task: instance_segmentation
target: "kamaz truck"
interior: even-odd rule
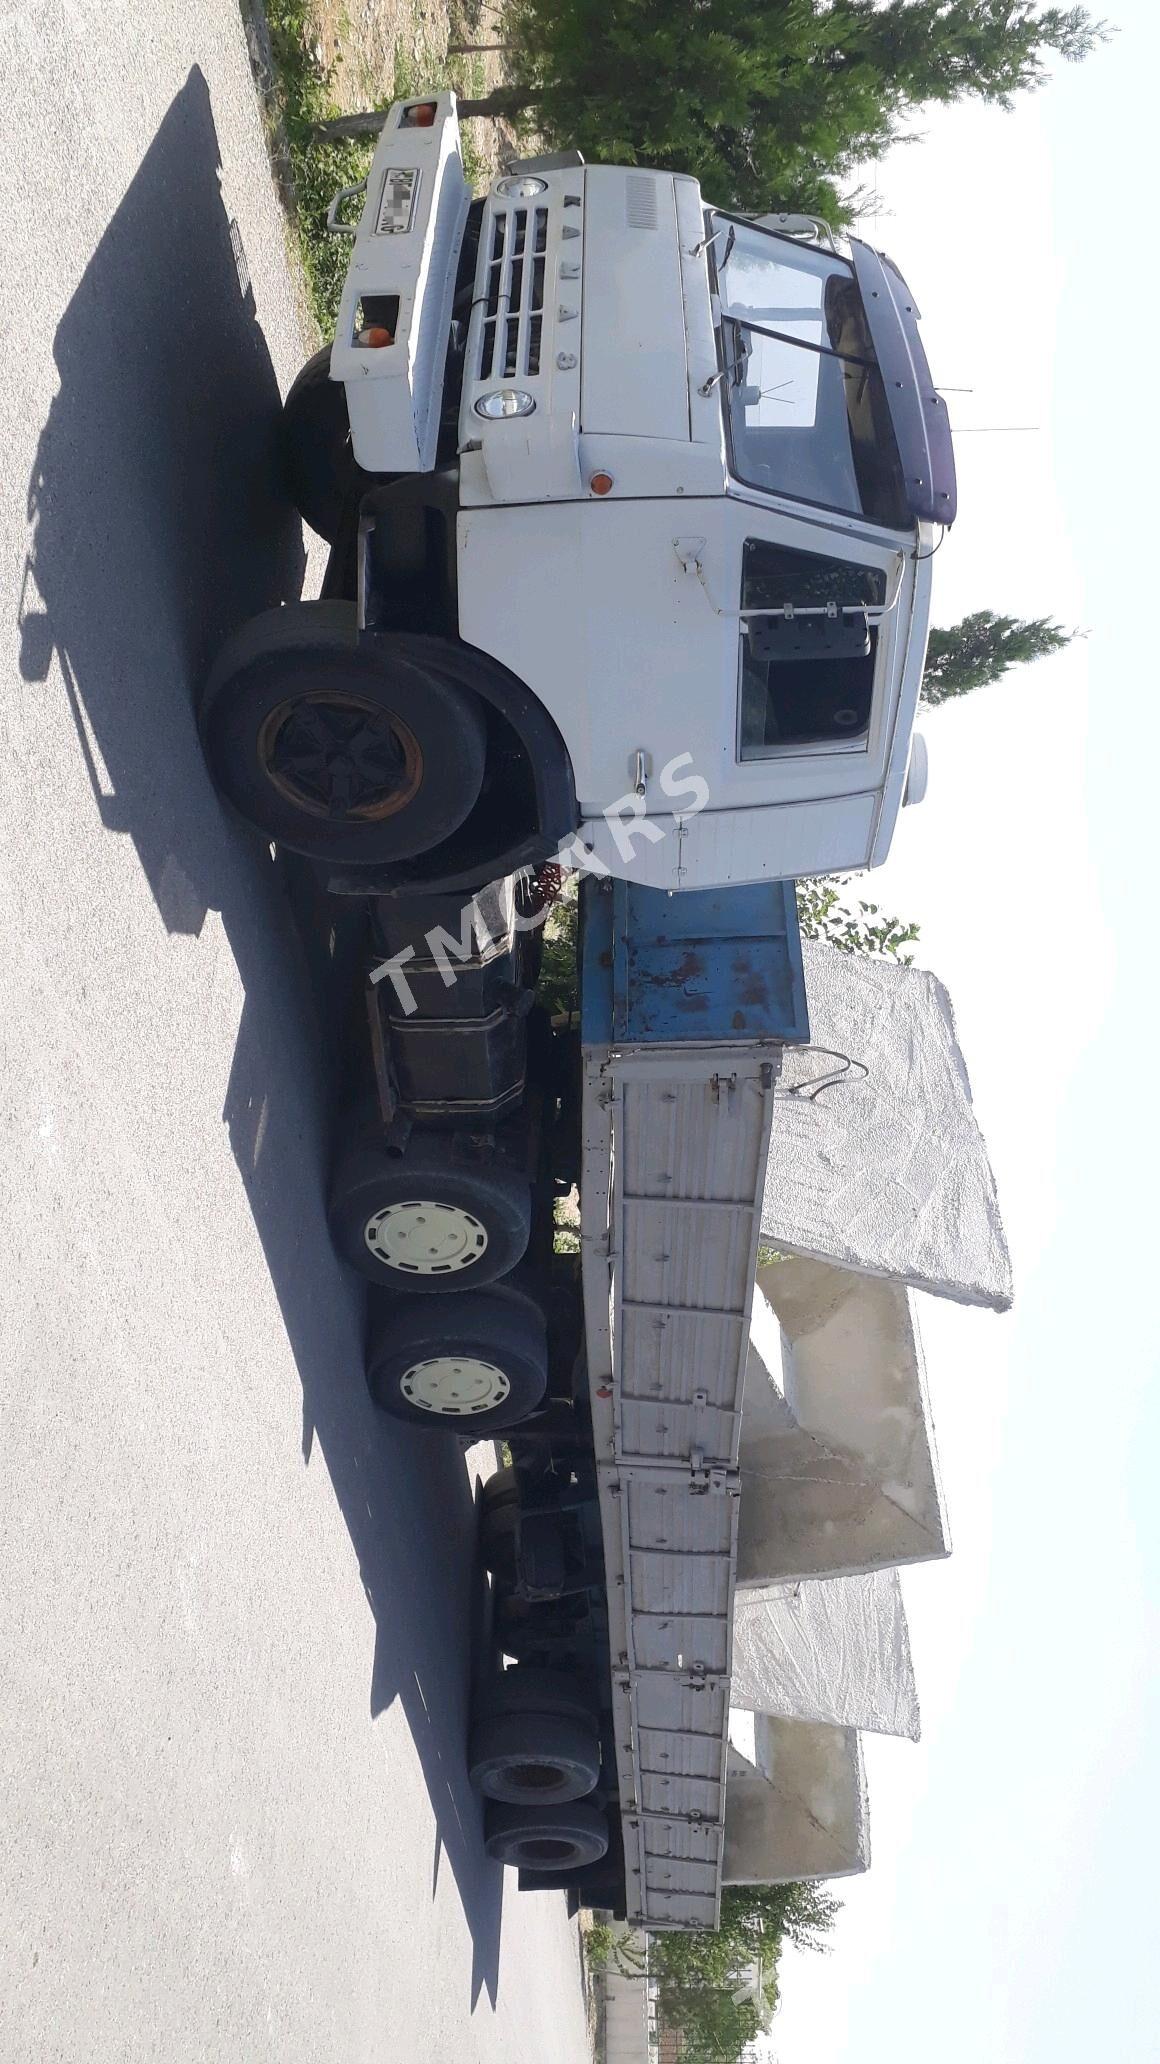
[[[391,108],[365,182],[331,207],[352,252],[334,340],[305,367],[284,404],[288,481],[303,517],[331,546],[322,594],[243,625],[217,658],[201,706],[204,747],[221,794],[266,840],[313,861],[325,890],[362,914],[366,1005],[333,1163],[330,1219],[338,1250],[370,1282],[367,1379],[382,1410],[433,1432],[504,1438],[511,1456],[481,1497],[481,1550],[492,1577],[494,1663],[477,1690],[469,1754],[490,1853],[537,1887],[557,1883],[651,1928],[713,1926],[722,1884],[742,1405],[763,1185],[784,1051],[809,1040],[793,878],[880,863],[903,803],[921,798],[926,763],[915,732],[936,536],[956,515],[947,412],[929,376],[910,290],[888,258],[800,217],[748,219],[708,206],[691,178],[546,156],[509,166],[477,200],[465,180],[453,96],[442,93]],[[551,1009],[538,982],[544,918],[573,874],[580,875],[574,998]],[[561,1199],[578,1198],[576,1231],[559,1226]]]

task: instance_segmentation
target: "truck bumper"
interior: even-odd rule
[[[367,179],[365,201],[343,293],[331,359],[331,376],[345,385],[355,458],[370,473],[425,473],[436,465],[445,365],[457,266],[472,194],[463,173],[455,94],[444,93],[394,105],[387,116]],[[415,110],[434,108],[433,118],[416,123]],[[390,343],[360,341],[388,335]]]

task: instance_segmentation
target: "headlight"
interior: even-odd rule
[[[547,182],[540,178],[528,175],[498,179],[494,190],[503,197],[529,199],[547,190]]]
[[[536,403],[534,398],[528,391],[506,388],[481,395],[474,403],[475,412],[487,420],[498,420],[528,416],[535,411]]]

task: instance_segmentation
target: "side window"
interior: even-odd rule
[[[786,748],[854,743],[866,735],[870,718],[877,634],[861,610],[884,603],[887,577],[880,569],[795,550],[763,540],[748,539],[743,550],[740,610],[778,612],[742,623],[740,637],[740,758],[766,757]]]

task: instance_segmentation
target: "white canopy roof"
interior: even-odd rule
[[[786,1584],[736,1594],[731,1699],[733,1706],[775,1716],[820,1721],[918,1740],[920,1729],[918,1702],[898,1572],[892,1569],[851,1577]]]
[[[827,1259],[968,1304],[1006,1309],[1012,1297],[1011,1266],[986,1147],[974,1115],[967,1071],[957,1040],[951,1003],[944,986],[926,971],[808,941],[804,945],[805,975],[813,1044],[863,1064],[811,1099],[800,1092],[836,1065],[815,1051],[787,1049],[779,1089],[762,1216],[763,1237],[779,1248]]]

